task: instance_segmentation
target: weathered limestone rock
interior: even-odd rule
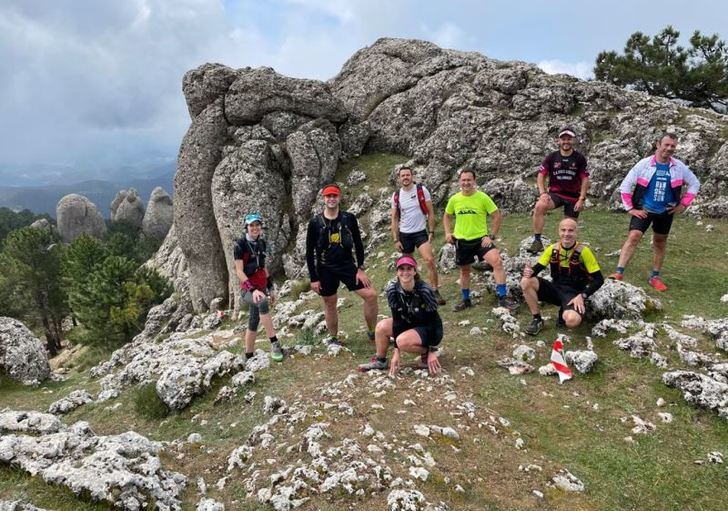
[[[173,220],[173,204],[172,199],[166,191],[161,187],[156,187],[151,193],[142,222],[142,230],[145,235],[161,240],[164,240],[172,226]]]
[[[0,371],[12,379],[27,384],[34,384],[44,380],[50,375],[50,369],[47,352],[41,341],[20,321],[7,317],[0,317]]]
[[[5,411],[0,413],[0,431],[4,434],[10,432],[19,432],[35,434],[44,434],[57,432],[64,427],[60,420],[55,415],[33,411]]]
[[[564,354],[566,362],[574,366],[580,373],[585,374],[591,371],[598,360],[598,356],[595,352],[586,350],[578,350],[574,351],[568,351]]]
[[[137,191],[133,187],[131,189],[119,191],[113,200],[110,206],[110,217],[113,222],[124,222],[135,227],[140,228],[145,214],[145,210],[143,202]]]
[[[83,196],[78,194],[70,194],[63,197],[59,202],[56,208],[57,227],[64,242],[69,243],[84,234],[101,239],[106,235],[107,229],[103,217],[96,207],[90,200]]]
[[[85,390],[75,390],[66,397],[52,403],[49,407],[49,413],[58,415],[67,413],[83,405],[93,402],[93,398],[89,392]]]
[[[228,138],[226,121],[221,99],[219,98],[195,117],[182,142],[174,184],[175,205],[174,210],[174,222],[178,243],[188,264],[190,287],[190,296],[194,310],[198,312],[206,311],[214,297],[228,297],[228,274],[214,211],[211,189],[211,181],[216,168],[222,158],[222,147]]]
[[[716,411],[720,417],[728,419],[728,384],[713,379],[705,375],[688,371],[671,371],[663,374],[662,379],[665,384],[671,387],[677,388],[683,391],[683,397],[688,403]]]
[[[160,443],[153,442],[133,431],[111,436],[96,436],[85,422],[79,422],[68,428],[64,427],[59,431],[44,433],[39,436],[7,434],[0,437],[0,463],[17,467],[31,474],[39,476],[48,483],[65,486],[78,495],[84,491],[94,500],[107,502],[118,508],[134,511],[155,503],[160,509],[181,510],[180,498],[187,479],[181,474],[163,470],[158,454],[162,447]]]
[[[265,115],[274,112],[285,111],[313,118],[322,118],[337,122],[342,122],[348,118],[342,104],[334,97],[326,84],[315,80],[297,79],[281,76],[271,68],[263,67],[255,69],[246,68],[237,72],[236,78],[225,94],[226,116],[233,125],[243,125],[261,121]]]
[[[212,336],[188,338],[185,333],[174,333],[167,339],[160,343],[137,340],[115,351],[109,360],[92,369],[91,374],[95,377],[102,377],[101,383],[103,390],[119,390],[130,386],[156,381],[156,392],[161,401],[174,410],[186,407],[195,397],[210,389],[213,378],[241,370],[245,364],[243,357],[236,356],[225,350],[219,351],[215,348]]]
[[[642,318],[645,312],[663,309],[660,301],[647,295],[643,289],[624,282],[607,279],[599,290],[588,299],[588,313],[599,319],[609,318],[638,320]]]

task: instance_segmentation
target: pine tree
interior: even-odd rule
[[[617,85],[630,88],[673,99],[682,99],[690,102],[695,106],[711,108],[721,111],[728,108],[728,49],[725,42],[719,39],[717,35],[704,36],[697,30],[690,39],[691,48],[687,49],[678,45],[680,33],[669,25],[661,32],[651,38],[639,32],[632,34],[625,45],[624,54],[620,55],[613,51],[603,51],[598,55],[594,70],[596,78]]]

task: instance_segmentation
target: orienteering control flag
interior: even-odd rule
[[[561,383],[572,378],[572,372],[567,365],[563,355],[563,343],[560,339],[554,340],[550,362],[558,374]]]

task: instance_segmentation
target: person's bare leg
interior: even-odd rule
[[[654,233],[653,236],[653,270],[660,271],[663,264],[666,252],[667,235]]]
[[[540,199],[536,203],[534,209],[532,222],[533,234],[542,234],[545,223],[545,219],[546,213],[550,210],[555,208],[555,205],[552,199],[549,198],[547,202]]]
[[[385,318],[377,323],[375,331],[376,356],[380,358],[386,358],[389,345],[389,339],[392,334],[393,321],[392,318]]]
[[[364,300],[364,317],[369,331],[371,332],[375,330],[377,318],[378,310],[377,294],[376,290],[373,286],[368,288],[364,288],[354,291]]]
[[[484,258],[487,263],[490,264],[493,269],[493,273],[496,284],[506,284],[506,274],[498,249],[492,249],[486,253]]]
[[[533,277],[529,278],[524,277],[521,281],[521,288],[523,292],[524,298],[532,315],[540,314],[540,311],[537,294],[540,284],[537,278]]]
[[[255,346],[255,341],[257,336],[257,332],[249,329],[247,329],[245,335],[245,353],[253,353]]]
[[[270,313],[267,314],[261,314],[260,317],[261,322],[263,325],[267,335],[269,339],[273,337],[277,334],[273,325],[273,321],[272,317]]]
[[[403,352],[421,354],[427,352],[427,348],[423,347],[421,338],[413,328],[404,332],[396,338],[396,343],[402,353]]]
[[[643,236],[643,234],[640,230],[634,229],[629,231],[628,236],[621,248],[618,265],[619,267],[626,268],[626,266],[630,260],[636,248]]]
[[[436,289],[439,287],[439,280],[435,260],[431,243],[427,242],[420,245],[419,250],[421,256],[428,269],[429,280],[432,287]]]
[[[337,294],[323,297],[324,305],[325,322],[326,322],[327,329],[331,337],[337,338],[338,334],[338,315],[336,307],[337,299]]]

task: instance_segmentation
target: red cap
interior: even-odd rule
[[[396,268],[398,268],[403,265],[408,265],[414,267],[412,268],[417,268],[417,264],[416,260],[412,257],[408,255],[404,255],[397,259],[396,264]]]
[[[331,195],[335,195],[339,196],[341,193],[341,191],[338,185],[332,184],[324,187],[322,193],[323,196]]]

